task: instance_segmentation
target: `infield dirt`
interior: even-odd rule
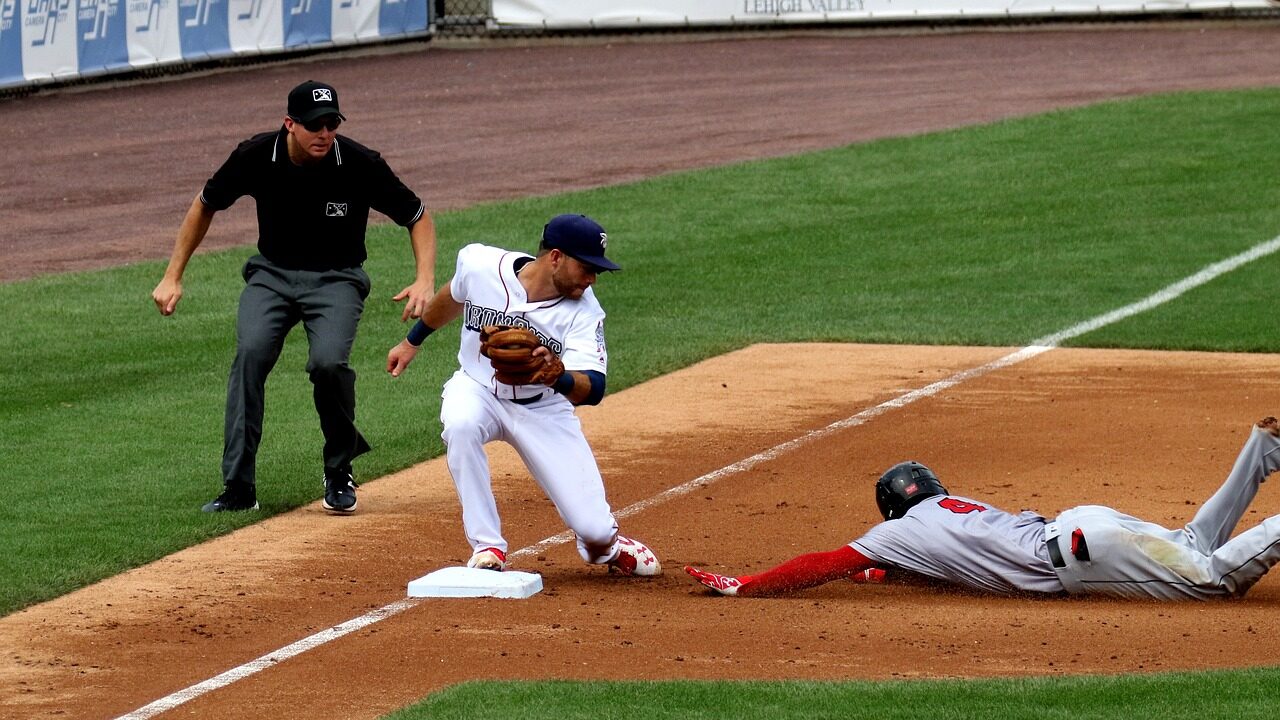
[[[373,718],[438,688],[473,678],[867,678],[1111,673],[1271,664],[1280,653],[1280,640],[1270,631],[1280,599],[1280,577],[1267,577],[1243,600],[1201,604],[998,598],[915,588],[835,583],[785,599],[753,600],[713,597],[680,571],[685,563],[740,573],[760,570],[802,552],[837,548],[878,520],[870,488],[881,469],[905,457],[926,460],[953,489],[1011,510],[1029,508],[1050,516],[1075,504],[1103,503],[1173,527],[1185,523],[1225,476],[1253,421],[1269,413],[1280,392],[1276,356],[1058,349],[842,430],[804,441],[776,457],[625,517],[622,530],[653,545],[667,572],[654,580],[620,578],[582,563],[569,543],[517,562],[514,568],[541,573],[547,589],[528,600],[431,600],[181,706],[175,713],[206,718],[273,717]],[[316,503],[0,621],[0,689],[6,714],[12,717],[114,717],[404,597],[408,580],[467,557],[447,469],[437,460],[361,486],[358,514],[332,518]],[[657,494],[1008,352],[1001,348],[797,345],[751,347],[618,393],[599,407],[580,410],[617,508],[651,501]],[[495,482],[512,549],[527,547],[564,529],[507,447],[493,446]],[[1266,486],[1241,525],[1280,512],[1280,494]],[[838,396],[811,379],[835,364],[847,373]],[[773,378],[772,391],[738,385],[744,367]]]
[[[547,590],[526,601],[430,601],[184,705],[172,714],[220,717],[371,718],[451,683],[479,678],[839,678],[1104,673],[1272,664],[1280,651],[1272,626],[1280,599],[1280,578],[1267,578],[1242,601],[1194,604],[991,598],[926,590],[836,583],[781,601],[712,598],[678,570],[685,563],[736,572],[759,570],[804,551],[836,548],[876,520],[869,484],[884,466],[909,456],[928,461],[957,491],[1048,515],[1078,503],[1103,503],[1169,525],[1181,525],[1221,481],[1254,419],[1280,410],[1275,356],[1056,350],[819,439],[624,519],[623,530],[652,544],[668,568],[656,581],[626,580],[583,565],[565,544],[516,565],[543,574]],[[1148,92],[1275,84],[1280,38],[1273,25],[1188,25],[874,37],[834,35],[683,43],[518,47],[320,60],[111,90],[43,95],[6,103],[5,141],[29,176],[6,175],[0,202],[7,219],[0,257],[7,278],[166,255],[183,211],[206,176],[239,139],[273,125],[283,93],[305,74],[346,87],[352,135],[381,150],[435,209],[627,180],[676,169],[781,154]],[[315,504],[0,620],[0,712],[6,717],[114,717],[404,596],[407,580],[467,557],[447,472],[437,460],[363,485],[357,515],[332,518]],[[798,345],[751,347],[611,396],[602,406],[580,411],[619,509],[929,383],[1004,355],[1009,349]],[[496,486],[513,549],[537,542],[564,529],[511,454],[495,452]],[[210,248],[241,242],[253,232],[248,203],[216,221]],[[1243,525],[1280,511],[1280,495],[1267,485]],[[745,367],[773,382],[739,386]],[[811,380],[842,368],[839,388]]]

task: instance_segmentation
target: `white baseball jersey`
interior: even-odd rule
[[[484,444],[501,439],[516,449],[532,476],[554,504],[566,525],[575,533],[580,556],[589,563],[606,563],[618,553],[617,524],[606,498],[602,477],[569,399],[545,385],[510,386],[496,382],[489,360],[480,354],[479,330],[486,325],[525,326],[537,334],[543,344],[559,355],[567,370],[606,372],[607,362],[603,325],[605,314],[590,288],[578,299],[561,298],[530,303],[515,267],[534,260],[529,255],[473,243],[459,251],[454,275],[450,282],[452,297],[463,306],[459,362],[461,367],[445,385],[441,405],[442,438],[447,448],[446,460],[461,504],[464,530],[473,550],[496,548],[505,553],[508,547],[491,487],[490,468]]]
[[[480,354],[479,330],[486,325],[503,325],[525,327],[536,333],[542,343],[558,355],[567,370],[607,372],[607,355],[604,336],[605,313],[589,287],[578,300],[563,298],[531,303],[513,268],[519,259],[533,260],[528,254],[472,243],[459,251],[451,287],[452,298],[463,305],[461,340],[458,357],[462,371],[501,398],[525,398],[544,394],[550,390],[544,385],[513,386],[497,383],[489,360]]]
[[[1020,591],[1043,592],[1062,592],[1064,588],[1051,564],[1045,548],[1045,518],[1030,511],[1015,515],[975,500],[954,496],[937,496],[921,501],[900,518],[882,522],[849,545],[875,562],[988,592],[1007,594]]]

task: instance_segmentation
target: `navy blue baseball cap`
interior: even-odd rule
[[[342,120],[346,120],[339,110],[337,92],[333,86],[317,81],[309,80],[292,89],[288,97],[288,116],[298,122],[306,123],[328,115],[335,115]]]
[[[608,240],[606,232],[600,224],[585,215],[577,214],[563,214],[552,218],[544,227],[542,246],[549,249],[558,249],[567,255],[600,271],[610,271],[621,270],[619,266],[605,257],[605,252]]]

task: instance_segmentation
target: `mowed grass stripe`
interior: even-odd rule
[[[604,222],[624,272],[602,277],[598,291],[609,313],[610,388],[619,389],[734,348],[761,341],[823,341],[1017,345],[1139,299],[1205,265],[1233,255],[1280,233],[1280,186],[1273,181],[1280,145],[1269,141],[1280,104],[1280,90],[1157,96],[919,137],[890,140],[773,161],[750,163],[575,194],[483,206],[439,216],[441,281],[450,275],[454,250],[476,241],[532,250],[545,218],[564,211],[587,212]],[[23,500],[0,507],[0,613],[50,598],[253,521],[255,515],[204,516],[196,509],[219,490],[223,391],[231,356],[240,267],[249,249],[197,255],[186,278],[187,295],[174,318],[160,318],[149,299],[162,262],[0,285],[0,300],[8,311],[0,440],[10,484]],[[377,448],[356,465],[366,481],[439,454],[437,391],[454,364],[457,338],[452,331],[433,336],[411,375],[394,383],[382,372],[386,350],[403,335],[398,306],[388,301],[411,277],[411,256],[403,230],[382,225],[371,232],[369,271],[376,282],[352,359],[360,378],[360,424]],[[1078,339],[1073,344],[1189,349],[1277,351],[1269,294],[1278,261],[1266,257],[1158,309]],[[269,383],[268,415],[259,471],[263,518],[318,498],[320,436],[304,371],[306,339],[296,331]]]
[[[660,682],[586,682],[564,681],[526,683],[485,680],[466,683],[436,693],[422,703],[385,716],[389,720],[505,720],[513,716],[528,720],[805,720],[1045,720],[1103,720],[1141,718],[1176,720],[1261,720],[1274,717],[1274,693],[1280,678],[1280,669],[1260,669],[1106,677],[1068,677],[985,680],[921,680],[882,682],[732,682],[690,681]],[[946,672],[945,666],[931,671]]]

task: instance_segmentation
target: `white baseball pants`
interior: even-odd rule
[[[441,410],[442,438],[446,445],[447,462],[461,506],[464,531],[473,551],[491,547],[507,552],[507,543],[501,532],[501,522],[492,489],[489,462],[483,445],[497,439],[508,443],[517,451],[535,481],[553,503],[566,526],[576,534],[579,554],[588,563],[603,564],[616,555],[618,526],[606,498],[602,477],[570,401],[551,390],[540,400],[526,406],[495,397],[493,393],[460,370],[444,385]]]

